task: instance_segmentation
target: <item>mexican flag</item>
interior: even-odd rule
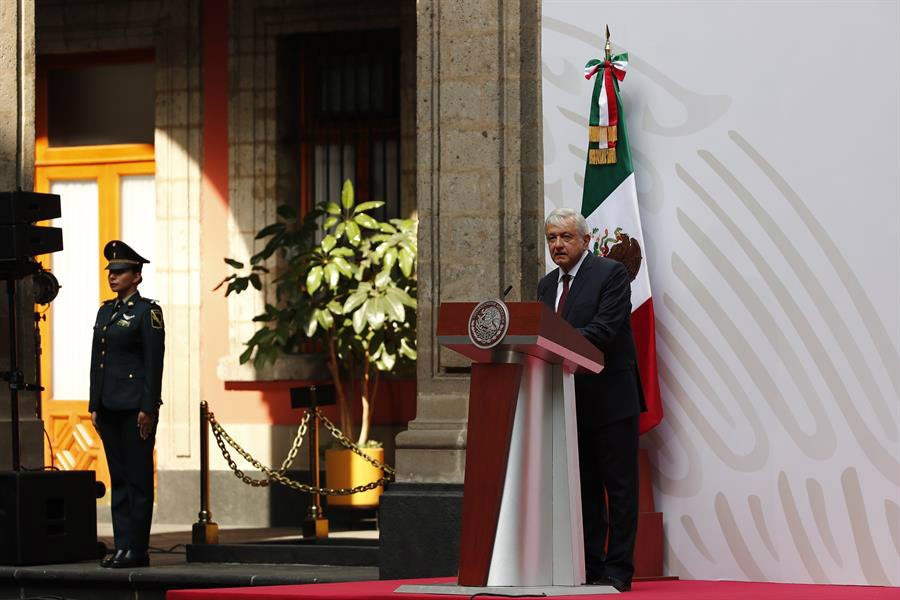
[[[603,61],[594,58],[585,65],[585,78],[594,80],[590,111],[588,155],[585,171],[581,211],[587,220],[592,237],[590,248],[593,253],[623,262],[631,275],[632,328],[637,348],[638,363],[647,409],[640,417],[640,432],[644,433],[657,425],[663,417],[656,360],[654,313],[636,192],[634,171],[619,94],[618,83],[624,78],[627,67],[628,54],[620,54]]]

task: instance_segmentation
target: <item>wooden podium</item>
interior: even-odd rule
[[[598,373],[603,369],[604,354],[541,302],[509,303],[490,301],[501,311],[508,310],[506,335],[499,334],[491,347],[483,347],[474,333],[475,321],[469,322],[477,303],[442,303],[437,328],[437,342],[473,360],[469,398],[468,432],[458,585],[470,587],[516,587],[579,586],[585,583],[585,571],[573,373],[583,372]]]

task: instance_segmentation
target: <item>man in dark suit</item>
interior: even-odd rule
[[[588,249],[590,238],[586,221],[580,213],[570,209],[557,209],[546,218],[545,229],[549,252],[557,268],[541,279],[538,285],[538,299],[548,305],[605,354],[605,367],[599,375],[575,375],[576,406],[587,583],[611,585],[621,592],[630,589],[634,570],[633,557],[638,515],[638,425],[640,412],[646,410],[636,360],[636,351],[631,329],[631,293],[629,273],[624,265],[616,261],[593,255]],[[608,500],[608,512],[604,499],[604,491]]]
[[[94,426],[101,436],[111,477],[111,508],[116,552],[101,561],[101,566],[116,568],[140,567],[149,565],[148,547],[154,497],[153,452],[161,393],[165,334],[162,310],[154,301],[140,297],[137,289],[142,280],[142,266],[149,262],[123,242],[114,239],[105,246],[104,254],[108,261],[108,283],[117,297],[101,304],[95,321],[91,360],[89,409]]]

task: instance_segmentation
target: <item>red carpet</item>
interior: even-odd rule
[[[721,581],[656,581],[635,583],[632,591],[623,597],[628,600],[861,600],[900,600],[900,588],[854,586],[756,583]],[[347,600],[371,599],[420,600],[438,598],[433,595],[394,594],[393,590],[401,584],[412,583],[446,582],[451,580],[446,578],[433,579],[354,582],[347,583],[196,590],[174,590],[167,593],[166,600],[212,600],[216,599],[237,600],[299,600],[312,599]],[[595,598],[610,599],[610,595],[592,596],[570,596],[573,600]],[[464,596],[439,596],[443,598],[467,598]]]

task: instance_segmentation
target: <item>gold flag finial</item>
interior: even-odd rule
[[[611,60],[611,52],[610,35],[610,31],[608,25],[606,25],[605,36],[606,34],[605,51],[605,58],[607,61]]]

